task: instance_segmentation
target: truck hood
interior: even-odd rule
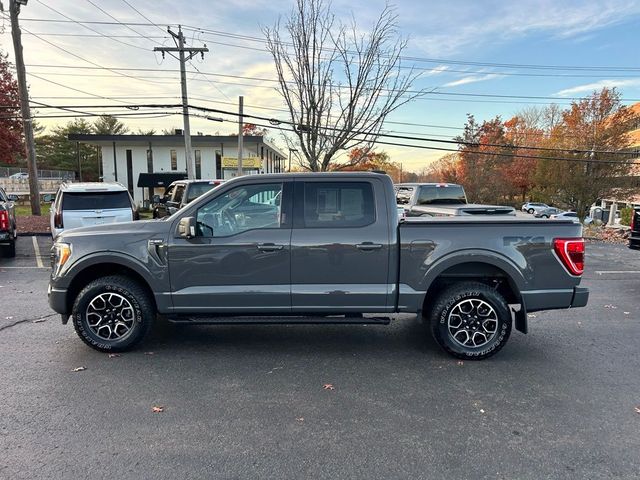
[[[83,227],[63,231],[56,239],[56,241],[67,242],[72,242],[77,239],[95,238],[96,243],[103,243],[103,237],[125,236],[144,237],[159,236],[157,235],[166,236],[172,222],[160,220],[141,220],[137,221],[125,222]]]

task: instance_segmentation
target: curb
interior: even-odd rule
[[[51,233],[49,232],[19,232],[18,235],[19,237],[24,236],[51,236]]]

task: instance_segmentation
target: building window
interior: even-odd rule
[[[171,169],[172,171],[176,171],[177,169],[177,151],[172,149],[171,151],[170,149],[170,157]]]
[[[196,179],[201,179],[201,151],[199,150],[194,150],[195,166],[195,173]]]
[[[149,173],[153,173],[153,153],[151,149],[149,149],[146,151],[147,159],[147,172]]]

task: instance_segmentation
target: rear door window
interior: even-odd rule
[[[128,192],[124,191],[116,192],[65,192],[62,201],[62,210],[95,210],[118,209],[131,209],[132,207]]]
[[[375,205],[372,185],[367,182],[307,182],[304,188],[304,226],[312,228],[332,228],[361,227],[375,223]]]

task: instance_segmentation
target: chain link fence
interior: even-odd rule
[[[66,170],[54,170],[38,169],[38,179],[46,179],[70,181],[75,180],[75,172]],[[28,168],[12,167],[0,167],[0,178],[8,178],[13,175],[20,176],[20,174],[24,176],[28,175]]]

